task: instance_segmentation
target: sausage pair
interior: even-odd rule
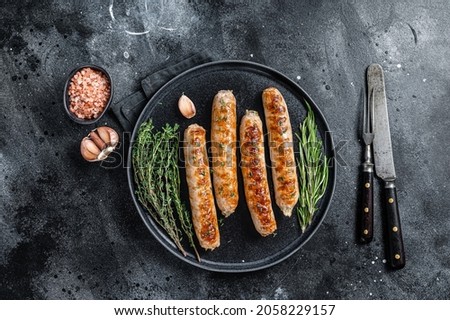
[[[262,96],[265,118],[269,139],[269,147],[276,204],[286,216],[291,216],[293,209],[299,198],[299,193],[294,154],[292,129],[286,102],[278,89],[271,87],[264,90]],[[242,160],[241,167],[247,204],[255,227],[263,237],[273,233],[277,228],[270,197],[270,193],[268,185],[264,152],[264,138],[261,119],[256,111],[247,111],[241,122],[240,135]]]
[[[227,217],[235,211],[239,201],[238,190],[236,152],[235,148],[236,140],[236,100],[232,92],[228,90],[222,90],[217,93],[213,100],[211,130],[211,148],[213,160],[212,165],[215,197],[217,204],[223,215]],[[212,250],[220,245],[220,238],[215,207],[206,148],[206,130],[194,123],[185,130],[184,148],[186,163],[186,171],[194,228],[200,244],[203,248]]]

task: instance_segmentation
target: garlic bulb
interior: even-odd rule
[[[80,150],[82,157],[89,162],[93,162],[105,160],[109,155],[116,147],[119,141],[119,136],[116,131],[111,128],[104,126],[97,128],[93,130],[81,141]]]
[[[178,105],[179,109],[183,116],[189,119],[195,116],[196,112],[196,109],[194,103],[183,93],[179,99],[178,101]]]

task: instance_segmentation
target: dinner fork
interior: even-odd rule
[[[373,87],[369,97],[370,102],[368,102],[365,95],[364,96],[363,130],[362,135],[363,141],[365,145],[364,157],[364,161],[362,165],[363,175],[362,205],[360,209],[361,220],[360,229],[360,240],[364,243],[368,243],[372,241],[373,237],[373,183],[374,165],[372,161],[372,149],[371,147],[374,137],[373,125],[374,103]]]

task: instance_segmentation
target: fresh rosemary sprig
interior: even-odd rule
[[[318,138],[317,127],[315,120],[314,114],[309,104],[305,101],[308,110],[308,114],[299,128],[300,134],[296,133],[299,143],[298,167],[300,175],[300,199],[297,208],[297,214],[302,232],[304,232],[311,222],[314,214],[317,209],[317,205],[320,199],[324,195],[328,182],[328,161],[326,157],[322,152],[322,141]]]
[[[167,124],[163,127],[161,131],[156,131],[150,119],[141,125],[133,150],[132,158],[136,185],[136,194],[143,207],[148,211],[151,216],[167,233],[181,252],[186,256],[186,252],[182,245],[182,236],[183,232],[187,236],[189,244],[193,249],[198,260],[201,261],[194,242],[193,229],[189,213],[183,204],[180,197],[180,177],[178,163],[178,154],[179,140],[178,125],[171,126]],[[181,225],[181,230],[177,225]]]

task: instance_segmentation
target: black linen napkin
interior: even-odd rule
[[[141,85],[142,89],[126,97],[111,107],[113,112],[122,126],[125,132],[132,132],[140,114],[150,98],[167,82],[179,74],[193,67],[204,63],[213,61],[212,57],[209,53],[203,52],[191,56],[173,65],[169,66],[149,75],[141,81]]]

